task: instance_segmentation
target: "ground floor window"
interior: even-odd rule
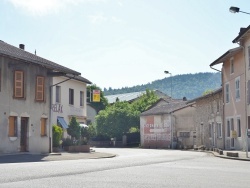
[[[222,124],[221,123],[217,123],[217,136],[218,138],[222,138]]]
[[[237,119],[237,136],[240,137],[241,137],[241,122],[239,116]]]

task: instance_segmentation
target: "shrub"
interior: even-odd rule
[[[63,132],[62,128],[56,125],[54,125],[52,126],[53,140],[53,147],[58,147],[60,144],[60,140],[61,142]]]
[[[62,144],[63,148],[65,146],[69,146],[73,145],[73,141],[69,138],[67,138],[63,140]]]

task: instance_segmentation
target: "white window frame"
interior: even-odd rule
[[[234,72],[234,58],[232,58],[234,57],[230,58],[230,74],[233,74]]]
[[[235,97],[236,101],[239,101],[240,99],[240,77],[236,77],[238,78],[235,78]]]
[[[229,103],[230,101],[230,87],[229,83],[226,83],[225,86],[225,103]]]

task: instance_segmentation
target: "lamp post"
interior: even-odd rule
[[[250,14],[250,13],[242,11],[239,10],[241,9],[237,7],[233,7],[233,6],[229,8],[229,11],[232,13],[237,13],[242,12],[240,13]]]
[[[173,103],[172,98],[172,73],[171,73],[168,71],[164,71],[165,74],[170,74],[171,82],[171,92],[170,99],[171,107],[170,114],[170,118],[171,132],[171,147],[173,150],[173,129],[172,114],[172,101]]]

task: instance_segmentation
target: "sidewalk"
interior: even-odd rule
[[[63,151],[59,153],[39,154],[33,154],[22,152],[23,153],[4,154],[0,154],[0,164],[3,163],[14,163],[31,162],[35,162],[54,161],[69,160],[86,159],[90,159],[109,158],[117,156],[114,154],[98,152],[96,152],[93,150],[92,149],[90,153],[73,153],[65,152]]]
[[[208,152],[212,153],[215,157],[225,158],[224,159],[241,160],[246,161],[250,161],[250,152],[248,152],[248,159],[246,156],[246,151],[230,150],[224,150],[214,149],[214,151],[205,151]]]

